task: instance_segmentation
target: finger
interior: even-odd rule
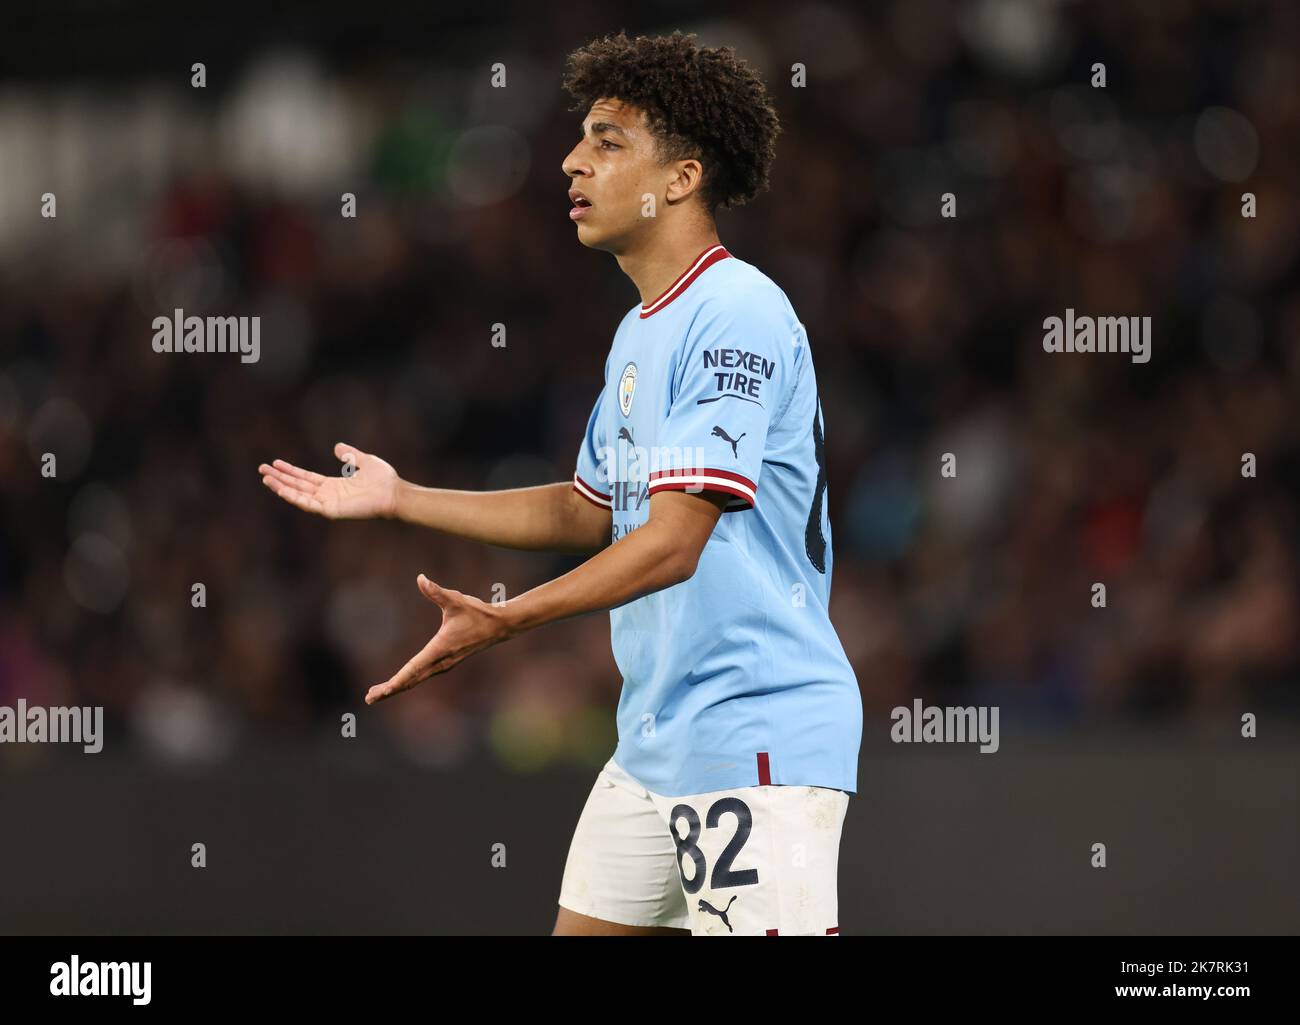
[[[412,684],[402,686],[389,683],[381,685],[376,685],[370,688],[365,697],[365,704],[372,705],[391,697],[409,688]]]
[[[431,674],[431,662],[427,648],[410,661],[396,674],[385,683],[372,686],[367,693],[365,700],[366,704],[373,704],[409,689],[421,682]]]
[[[354,464],[359,464],[361,453],[355,447],[339,441],[334,447],[334,455],[342,462],[350,462]]]
[[[292,488],[288,488],[271,477],[267,476],[262,478],[264,484],[276,495],[293,505],[306,511],[321,515],[325,515],[324,507],[320,501],[301,491]]]
[[[264,478],[269,478],[288,488],[313,496],[316,490],[316,485],[302,479],[288,475],[273,467],[264,467],[263,472]]]
[[[287,486],[269,475],[262,478],[264,484],[275,494],[289,503],[306,511],[324,515],[324,506],[319,500],[303,491]]]
[[[326,478],[318,473],[300,468],[281,459],[277,459],[272,463],[275,468],[287,474],[312,483],[318,484],[323,482]]]

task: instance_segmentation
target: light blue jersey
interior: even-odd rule
[[[716,245],[705,251],[657,301],[629,310],[617,330],[578,459],[573,488],[611,513],[614,543],[648,520],[651,495],[663,490],[719,491],[731,497],[690,579],[610,610],[612,647],[623,678],[615,762],[650,791],[671,797],[766,784],[822,786],[855,792],[863,710],[856,678],[828,617],[832,562],[820,405],[809,342],[785,294],[762,272]]]

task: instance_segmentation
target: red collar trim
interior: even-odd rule
[[[660,296],[651,303],[642,305],[639,315],[640,319],[645,319],[668,305],[690,285],[702,272],[715,263],[731,256],[720,243],[708,248],[700,254],[687,270],[682,273]]]

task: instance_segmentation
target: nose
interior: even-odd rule
[[[590,167],[581,157],[581,150],[583,143],[580,141],[562,162],[562,170],[565,175],[573,179],[590,174]]]

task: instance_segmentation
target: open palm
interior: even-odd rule
[[[448,671],[469,656],[506,639],[512,635],[502,615],[502,605],[494,605],[458,591],[442,588],[421,573],[417,579],[417,585],[424,596],[442,610],[442,623],[432,639],[389,680],[369,688],[365,697],[366,704],[370,705],[412,688],[428,678]]]
[[[380,458],[341,442],[334,447],[334,455],[345,464],[343,476],[329,477],[302,469],[279,459],[259,466],[263,483],[278,496],[301,509],[332,519],[362,519],[376,517],[390,517],[395,515],[399,478],[392,466]]]

